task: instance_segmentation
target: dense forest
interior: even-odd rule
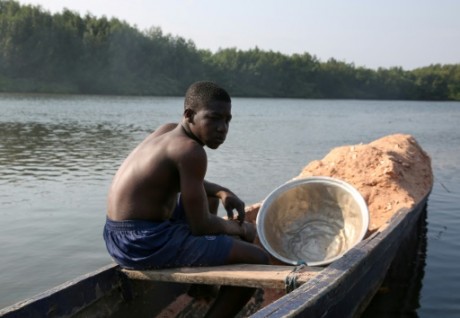
[[[310,98],[396,99],[413,100],[460,100],[460,64],[450,65],[432,65],[410,71],[397,67],[388,69],[380,68],[376,70],[360,67],[333,59],[323,62],[308,53],[288,55],[277,52],[261,50],[257,48],[245,51],[234,48],[221,49],[215,53],[197,48],[193,42],[182,37],[165,34],[157,27],[142,31],[118,19],[97,18],[89,14],[82,16],[66,9],[54,15],[38,6],[22,5],[12,0],[0,0],[0,92],[36,92],[59,93],[158,95],[182,96],[189,84],[197,80],[207,79],[218,82],[234,96]]]

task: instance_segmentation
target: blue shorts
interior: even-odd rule
[[[192,235],[190,228],[186,220],[184,211],[180,199],[174,212],[173,217],[169,220],[158,222],[139,220],[114,221],[107,218],[103,234],[107,249],[113,260],[122,267],[130,269],[143,269],[198,266],[215,266],[225,264],[233,244],[233,239],[227,235],[219,235],[197,236]]]

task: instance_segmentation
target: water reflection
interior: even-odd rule
[[[20,122],[0,122],[0,176],[0,182],[13,183],[29,179],[57,181],[86,178],[93,180],[114,170],[114,162],[121,160],[132,147],[135,142],[136,134],[141,135],[146,133],[131,126],[114,126],[110,123],[98,123],[83,125],[77,122],[58,123]]]
[[[362,316],[362,318],[396,317],[418,317],[417,310],[420,306],[420,297],[426,262],[427,238],[427,212],[425,208],[414,230],[406,240],[402,242],[398,251],[381,287]]]

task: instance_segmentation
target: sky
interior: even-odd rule
[[[229,1],[199,0],[19,0],[19,3],[39,5],[45,10],[53,13],[60,12],[65,8],[83,15],[89,13],[95,17],[119,18],[143,31],[152,27],[160,27],[164,33],[182,37],[193,41],[199,49],[207,49],[215,52],[221,48],[234,48],[245,50],[257,47],[262,50],[280,52],[284,54],[309,53],[324,62],[331,58],[348,63],[354,63],[356,67],[379,68],[401,67],[408,70],[433,64],[460,64],[460,1],[456,0],[266,0],[233,0]]]

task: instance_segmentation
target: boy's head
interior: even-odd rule
[[[184,105],[184,115],[182,124],[194,137],[201,145],[205,145],[212,149],[216,149],[225,141],[229,126],[230,121],[232,117],[231,110],[231,100],[229,94],[222,88],[214,83],[202,81],[192,84],[189,88],[186,93]]]
[[[221,101],[231,103],[231,99],[228,93],[222,88],[216,84],[212,82],[208,81],[200,81],[194,83],[187,89],[185,97],[184,106],[184,110],[189,108],[196,111],[203,106],[209,105],[212,101]]]

